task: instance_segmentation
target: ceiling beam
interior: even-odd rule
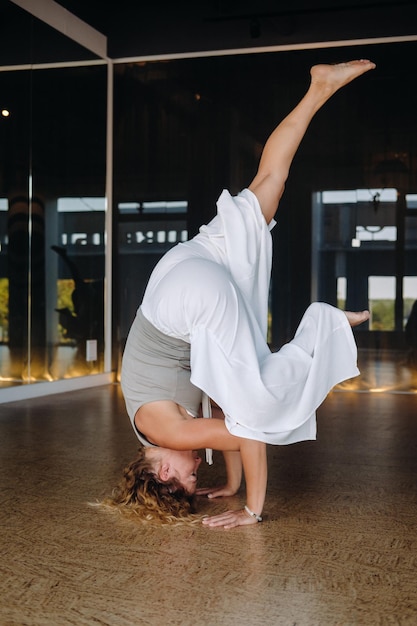
[[[12,2],[42,21],[92,52],[102,58],[107,59],[107,37],[73,14],[53,0],[38,0],[34,3],[33,0],[11,0]]]

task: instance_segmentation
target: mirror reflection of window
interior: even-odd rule
[[[392,276],[368,276],[369,309],[371,314],[370,323],[370,331],[393,331],[395,328],[395,308],[396,286],[396,279]]]

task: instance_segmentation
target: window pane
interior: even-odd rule
[[[392,331],[395,327],[395,288],[396,284],[395,277],[389,276],[369,276],[368,280],[369,296],[369,304],[371,316],[370,323],[370,330],[377,331],[383,330],[386,331]]]

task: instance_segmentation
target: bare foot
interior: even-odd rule
[[[370,312],[367,310],[365,310],[360,312],[356,312],[344,311],[344,312],[348,320],[351,327],[359,325],[368,320],[370,316]]]
[[[361,75],[370,70],[375,69],[376,64],[366,59],[362,59],[331,65],[320,64],[312,67],[310,72],[312,85],[318,85],[327,90],[332,94],[342,87]]]

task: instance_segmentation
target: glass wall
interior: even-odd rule
[[[104,316],[111,317],[119,355],[151,270],[166,249],[194,233],[215,214],[216,201],[224,187],[235,193],[251,182],[267,135],[301,98],[309,82],[309,68],[316,63],[367,57],[377,62],[377,69],[339,92],[313,120],[293,164],[273,233],[274,257],[270,304],[271,345],[275,348],[290,339],[312,297],[357,308],[372,307],[372,323],[355,331],[362,355],[372,349],[379,358],[392,358],[404,368],[413,362],[407,325],[415,302],[417,157],[416,94],[412,81],[416,44],[409,42],[254,54],[115,63],[114,75],[113,234],[109,230],[106,174],[107,66],[94,55],[10,2],[0,4],[2,24],[7,22],[0,59],[0,375],[4,388],[29,382],[48,381],[104,372]],[[114,245],[114,308],[109,306],[109,246]],[[328,202],[324,193],[356,193],[355,201]],[[380,280],[390,289],[387,303],[379,303]]]
[[[372,323],[355,330],[362,360],[372,352],[373,362],[390,360],[400,368],[409,368],[406,324],[412,304],[417,298],[415,279],[417,272],[414,196],[417,191],[417,128],[416,123],[417,97],[411,80],[416,42],[384,44],[206,58],[121,63],[115,66],[115,143],[114,178],[115,204],[181,200],[187,203],[187,232],[192,235],[215,214],[216,200],[224,187],[234,193],[249,184],[256,170],[261,149],[270,131],[294,106],[308,87],[310,65],[321,62],[336,62],[353,58],[372,58],[378,68],[340,91],[313,120],[293,164],[273,233],[274,257],[271,296],[271,343],[274,349],[290,339],[311,299],[321,299],[355,309],[372,308]],[[120,351],[150,272],[158,257],[155,245],[128,244],[133,232],[142,232],[143,214],[123,216],[119,209],[118,271],[117,275]],[[385,303],[374,297],[378,280],[386,278],[386,285],[395,285]],[[159,216],[161,231],[170,229],[169,216]],[[408,369],[406,388],[415,387],[412,370]],[[367,389],[374,383],[364,378]]]
[[[95,56],[10,2],[8,12],[2,16],[9,24],[11,33],[26,33],[18,37],[20,46],[7,46],[7,58],[0,57],[0,235],[0,381],[1,387],[20,386],[24,383],[51,381],[103,372],[106,191],[107,66],[102,63],[70,66],[80,58],[90,60]]]

